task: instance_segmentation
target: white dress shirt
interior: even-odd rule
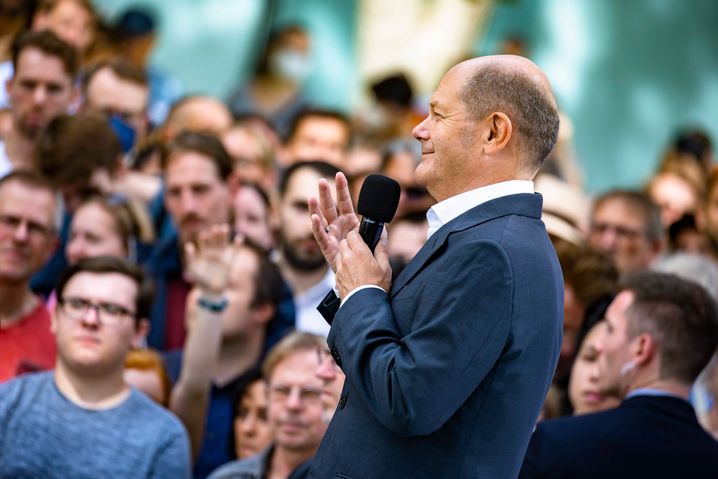
[[[426,216],[429,224],[427,239],[443,226],[460,215],[477,206],[491,200],[510,195],[524,193],[534,193],[534,181],[522,180],[510,180],[481,187],[453,196],[436,204],[429,209]],[[361,285],[354,289],[342,300],[342,304],[354,294],[362,289],[371,288],[383,289],[376,285]]]

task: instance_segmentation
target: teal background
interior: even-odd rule
[[[718,2],[709,0],[507,0],[497,3],[487,29],[477,37],[472,49],[475,54],[494,53],[505,36],[518,33],[529,42],[531,57],[549,74],[562,109],[573,119],[575,143],[588,191],[595,192],[615,186],[641,186],[654,169],[661,153],[679,127],[702,126],[714,139],[718,138]],[[362,88],[357,75],[355,38],[359,0],[94,0],[100,11],[111,18],[131,4],[151,5],[160,16],[160,36],[151,63],[179,77],[187,92],[205,92],[225,98],[234,86],[249,76],[266,35],[268,22],[274,25],[298,22],[306,25],[312,34],[315,69],[309,81],[309,97],[321,105],[348,110],[355,104]]]

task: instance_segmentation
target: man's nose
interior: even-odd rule
[[[85,312],[82,317],[82,324],[90,327],[94,328],[98,326],[100,322],[99,313],[99,309],[95,306],[89,306]]]
[[[195,195],[190,191],[183,191],[181,197],[181,206],[183,213],[195,212],[197,208],[197,203]]]
[[[427,123],[429,119],[428,115],[424,120],[414,127],[412,131],[412,136],[416,139],[421,141],[429,139],[429,131]]]
[[[287,407],[291,410],[296,410],[301,409],[302,405],[301,392],[299,388],[292,388],[286,402]]]
[[[321,362],[315,371],[315,375],[323,380],[328,381],[335,379],[336,375],[335,367],[332,363],[333,361],[329,359],[325,359],[325,360]]]
[[[247,414],[242,420],[240,425],[242,432],[246,435],[251,435],[255,432],[256,426],[257,421],[255,416],[251,414]]]
[[[15,241],[24,242],[28,240],[29,232],[28,225],[26,221],[21,221],[15,229],[14,236]]]
[[[47,97],[47,93],[46,88],[41,86],[37,86],[33,91],[33,96],[32,96],[34,104],[39,105],[43,104],[45,101]]]
[[[594,233],[597,245],[602,249],[610,251],[614,249],[617,243],[617,234],[615,228],[610,227],[606,227]]]

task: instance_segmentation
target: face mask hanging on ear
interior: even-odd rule
[[[126,122],[118,115],[112,115],[110,118],[110,125],[117,136],[120,142],[124,154],[131,152],[136,138],[135,129]]]
[[[308,76],[310,72],[311,66],[307,55],[291,49],[280,50],[270,58],[270,66],[273,72],[278,75],[289,80],[299,83],[303,82]]]
[[[622,377],[633,371],[636,367],[636,363],[633,361],[629,361],[622,366],[620,370],[619,375]]]

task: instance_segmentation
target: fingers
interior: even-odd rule
[[[368,246],[364,241],[358,231],[354,230],[347,234],[346,241],[348,245],[349,251],[359,257],[373,257],[372,253]]]
[[[337,200],[338,212],[339,215],[349,214],[353,215],[354,211],[347,178],[343,173],[340,172],[336,174],[335,184]]]
[[[348,243],[352,250],[359,249],[362,245],[366,246],[364,242],[359,233],[355,230],[348,233],[346,238]]]
[[[325,228],[322,223],[321,218],[318,214],[311,214],[310,218],[312,227],[312,231],[314,235],[315,239],[323,253],[330,245],[330,239],[328,234]]]
[[[339,253],[342,259],[347,257],[347,256],[351,255],[352,251],[348,238],[339,242]]]
[[[229,225],[225,224],[219,225],[211,225],[208,229],[201,232],[200,233],[197,238],[197,246],[199,250],[214,249],[224,248],[225,246],[229,244],[230,234],[230,230]]]
[[[187,261],[191,264],[194,260],[196,256],[197,252],[197,249],[194,243],[193,243],[189,241],[185,243],[184,244],[184,250]]]
[[[375,248],[374,252],[374,256],[379,264],[383,270],[391,267],[389,262],[387,244],[386,229],[384,229],[381,239]]]
[[[338,218],[338,211],[333,199],[331,193],[328,181],[323,178],[318,181],[319,199],[319,207],[321,215],[329,225]]]

